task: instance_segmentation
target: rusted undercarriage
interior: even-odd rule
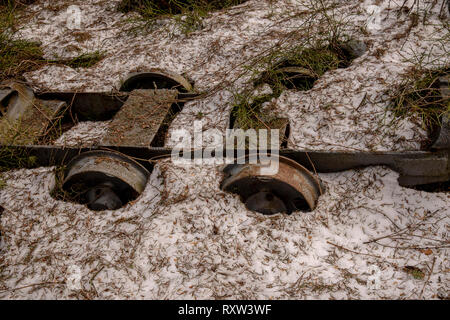
[[[172,150],[164,147],[160,137],[168,128],[175,115],[182,109],[184,102],[196,97],[190,82],[181,76],[159,70],[153,70],[145,73],[135,74],[125,81],[120,91],[108,93],[64,92],[33,92],[24,84],[5,84],[0,89],[0,104],[1,108],[0,129],[1,148],[12,154],[17,153],[34,157],[36,166],[66,166],[64,187],[72,186],[74,180],[82,183],[84,190],[83,200],[92,210],[116,209],[137,196],[143,189],[155,160],[171,156]],[[439,134],[432,148],[428,151],[388,152],[359,152],[313,151],[280,149],[280,175],[269,177],[259,174],[258,164],[231,164],[224,169],[225,175],[222,185],[223,190],[239,194],[249,209],[268,214],[283,212],[290,213],[297,210],[313,210],[323,189],[316,175],[310,172],[325,173],[378,165],[385,165],[400,173],[399,184],[407,187],[450,181],[450,120],[445,117]],[[98,146],[86,148],[60,147],[49,144],[47,138],[64,119],[89,120],[98,121],[111,119],[107,135]],[[448,85],[442,90],[443,98],[448,99]],[[17,132],[11,139],[11,132]]]

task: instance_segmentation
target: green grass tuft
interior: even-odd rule
[[[425,273],[420,269],[416,267],[411,266],[407,266],[403,268],[404,271],[412,276],[414,279],[419,280],[423,280],[425,277]]]
[[[9,39],[3,35],[0,35],[0,80],[7,79],[5,78],[19,77],[25,72],[29,71],[42,64],[42,51],[38,43],[22,40],[13,40]]]
[[[104,53],[101,52],[97,50],[97,51],[92,52],[84,53],[72,59],[60,60],[56,60],[50,61],[56,63],[63,64],[75,69],[78,68],[87,68],[91,67],[95,65],[105,57]]]
[[[261,110],[263,104],[270,101],[279,95],[276,93],[258,96],[253,96],[246,94],[240,94],[235,97],[236,102],[233,107],[231,114],[232,122],[237,125],[241,129],[246,130],[251,129],[264,129],[268,126],[270,129],[270,124],[261,119],[266,119],[267,117],[263,117]]]
[[[306,48],[299,46],[285,52],[280,52],[270,57],[266,62],[266,71],[261,74],[255,81],[256,84],[265,83],[269,84],[274,92],[279,94],[286,89],[311,90],[316,80],[323,76],[327,71],[339,68],[347,68],[356,57],[347,47],[345,43],[341,42],[310,48]],[[288,71],[292,68],[296,68],[297,72]]]
[[[7,183],[0,175],[0,191],[4,189],[7,185]]]
[[[175,22],[179,29],[184,34],[188,34],[192,32],[203,28],[203,20],[211,12],[223,9],[240,4],[248,0],[160,0],[122,0],[118,6],[118,10],[125,13],[132,11],[138,12],[142,17],[136,22],[143,22],[144,29],[152,29],[157,19],[168,17],[173,17]],[[140,23],[138,29],[142,30]]]
[[[14,38],[15,30],[15,24],[17,17],[16,6],[14,1],[5,1],[0,4],[0,81],[8,78],[19,77],[25,72],[33,69],[37,67],[42,59],[42,51],[38,43]]]
[[[84,53],[79,56],[72,59],[56,59],[48,60],[43,58],[43,52],[39,43],[22,39],[15,38],[16,30],[15,24],[20,14],[20,6],[14,1],[5,1],[0,3],[0,82],[10,78],[23,79],[23,73],[32,71],[40,68],[45,64],[53,63],[56,64],[63,64],[73,68],[90,68],[104,58],[104,53],[99,51]]]
[[[402,118],[410,116],[419,118],[424,129],[431,133],[436,130],[436,127],[441,126],[441,120],[444,115],[450,115],[450,101],[443,98],[441,93],[439,77],[449,75],[450,69],[444,69],[426,70],[422,68],[414,68],[408,75],[407,79],[397,86],[390,90],[391,102],[388,109],[393,112],[395,117]]]
[[[274,98],[275,98],[279,95],[276,93],[254,96],[245,93],[243,94],[239,94],[235,96],[235,103],[232,109],[230,119],[230,129],[240,129],[244,130],[253,129],[257,131],[260,129],[276,129],[280,130],[280,143],[281,147],[287,147],[287,140],[289,133],[289,124],[287,119],[278,117],[267,110],[263,110],[263,106],[266,102],[270,102]],[[268,143],[270,143],[270,131],[268,134]]]
[[[35,165],[37,160],[35,156],[32,156],[26,152],[26,151],[7,146],[2,146],[0,149],[0,172],[2,172],[17,168],[30,168]]]

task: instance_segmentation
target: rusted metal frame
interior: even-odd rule
[[[445,118],[440,134],[445,141],[438,146],[435,146],[436,152],[418,151],[396,152],[353,152],[331,151],[309,151],[284,149],[280,150],[280,155],[290,158],[310,170],[321,172],[334,172],[369,166],[385,165],[400,173],[400,185],[414,185],[445,181],[449,180],[449,168],[450,148],[445,138],[449,135],[448,120]],[[129,97],[129,93],[123,92],[113,92],[109,93],[101,92],[39,92],[35,94],[36,98],[44,100],[58,100],[66,102],[70,107],[69,112],[80,120],[102,120],[111,119],[121,108]],[[6,146],[10,149],[19,149],[35,156],[37,165],[44,166],[67,163],[71,159],[82,152],[93,150],[111,150],[120,152],[126,155],[137,159],[149,169],[152,165],[151,159],[167,157],[171,155],[172,149],[162,148],[130,146],[99,146],[87,148],[73,148],[37,145],[29,146]],[[187,101],[198,96],[194,93],[179,93],[177,99],[182,102]],[[9,92],[3,92],[5,96]]]
[[[35,97],[42,100],[60,100],[66,102],[70,107],[69,112],[78,116],[78,120],[91,120],[96,121],[109,120],[118,112],[131,94],[127,92],[36,92]],[[176,101],[182,103],[198,96],[198,94],[190,93],[179,93]]]
[[[432,183],[450,181],[450,149],[434,152],[418,151],[396,152],[318,152],[286,151],[279,153],[301,164],[310,170],[316,170],[321,173],[342,171],[352,169],[371,166],[385,165],[399,173],[399,184],[403,186],[412,186]]]
[[[310,170],[322,173],[335,172],[371,166],[385,165],[400,173],[400,184],[405,185],[415,185],[446,181],[450,180],[450,150],[443,150],[435,152],[418,151],[396,152],[358,152],[324,151],[280,150],[280,155],[291,159]],[[10,149],[25,152],[31,156],[36,157],[36,166],[43,166],[62,165],[67,163],[74,157],[83,152],[94,150],[107,150],[116,151],[135,159],[147,168],[152,168],[153,160],[170,157],[172,152],[170,148],[133,147],[113,146],[100,146],[85,148],[46,146],[5,146]]]

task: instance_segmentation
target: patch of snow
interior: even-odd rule
[[[77,124],[72,128],[61,135],[53,144],[57,146],[78,147],[85,147],[90,146],[99,145],[102,139],[104,138],[108,131],[110,121],[85,121]]]

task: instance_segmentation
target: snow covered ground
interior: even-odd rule
[[[450,289],[449,258],[450,193],[428,193],[399,187],[397,180],[398,174],[382,166],[320,175],[327,188],[314,212],[267,217],[248,211],[236,196],[219,191],[220,167],[176,167],[165,159],[157,164],[146,190],[136,201],[117,211],[92,212],[83,206],[55,200],[49,195],[54,183],[53,168],[11,171],[1,175],[7,185],[0,192],[2,238],[0,256],[0,298],[169,298],[267,298],[300,299],[385,298],[404,299],[448,297]],[[116,12],[116,1],[40,1],[28,7],[31,12],[21,31],[23,37],[41,41],[46,57],[71,57],[85,51],[103,50],[107,57],[92,68],[78,70],[60,66],[46,66],[25,76],[36,89],[81,90],[112,90],[128,72],[156,67],[186,74],[195,81],[196,90],[210,92],[204,99],[188,103],[171,125],[171,130],[191,128],[201,111],[205,128],[226,129],[234,94],[245,89],[250,76],[243,67],[277,44],[291,46],[302,40],[303,28],[320,23],[319,19],[308,22],[311,15],[306,1],[292,0],[269,2],[252,0],[225,12],[215,13],[205,20],[203,29],[187,35],[180,33],[171,21],[165,21],[152,33],[132,35],[124,31],[129,16]],[[419,2],[430,11],[427,25],[410,26],[407,13],[397,14],[403,1],[354,1],[336,1],[335,17],[347,19],[345,32],[366,42],[369,50],[348,68],[328,72],[307,92],[288,90],[273,102],[273,109],[289,118],[291,126],[289,147],[316,150],[418,150],[426,134],[416,119],[394,120],[386,110],[384,92],[394,84],[400,82],[412,65],[411,59],[425,55],[436,64],[449,63],[438,40],[449,37],[438,18],[440,1]],[[60,145],[96,144],[106,132],[106,124],[81,123],[56,141]],[[82,10],[81,30],[67,29],[67,8],[74,3]],[[366,28],[374,4],[380,8],[381,28]]]
[[[117,211],[92,213],[86,207],[54,200],[49,193],[55,180],[52,169],[21,170],[4,174],[9,186],[2,190],[0,203],[4,208],[2,226],[5,239],[2,245],[2,264],[0,296],[4,298],[147,298],[151,299],[250,298],[262,299],[341,298],[430,298],[447,297],[450,283],[448,254],[449,194],[432,194],[401,188],[396,181],[397,174],[383,167],[321,175],[327,189],[314,212],[266,217],[247,210],[237,197],[220,191],[218,169],[214,167],[173,168],[169,161],[162,161],[153,173],[151,181],[141,197],[135,202]],[[70,290],[64,283],[73,276],[76,269],[81,276],[81,287]],[[427,276],[417,280],[403,269],[408,266],[419,268]],[[366,281],[379,274],[379,288],[369,286]],[[387,236],[376,243],[365,244],[365,242]]]

